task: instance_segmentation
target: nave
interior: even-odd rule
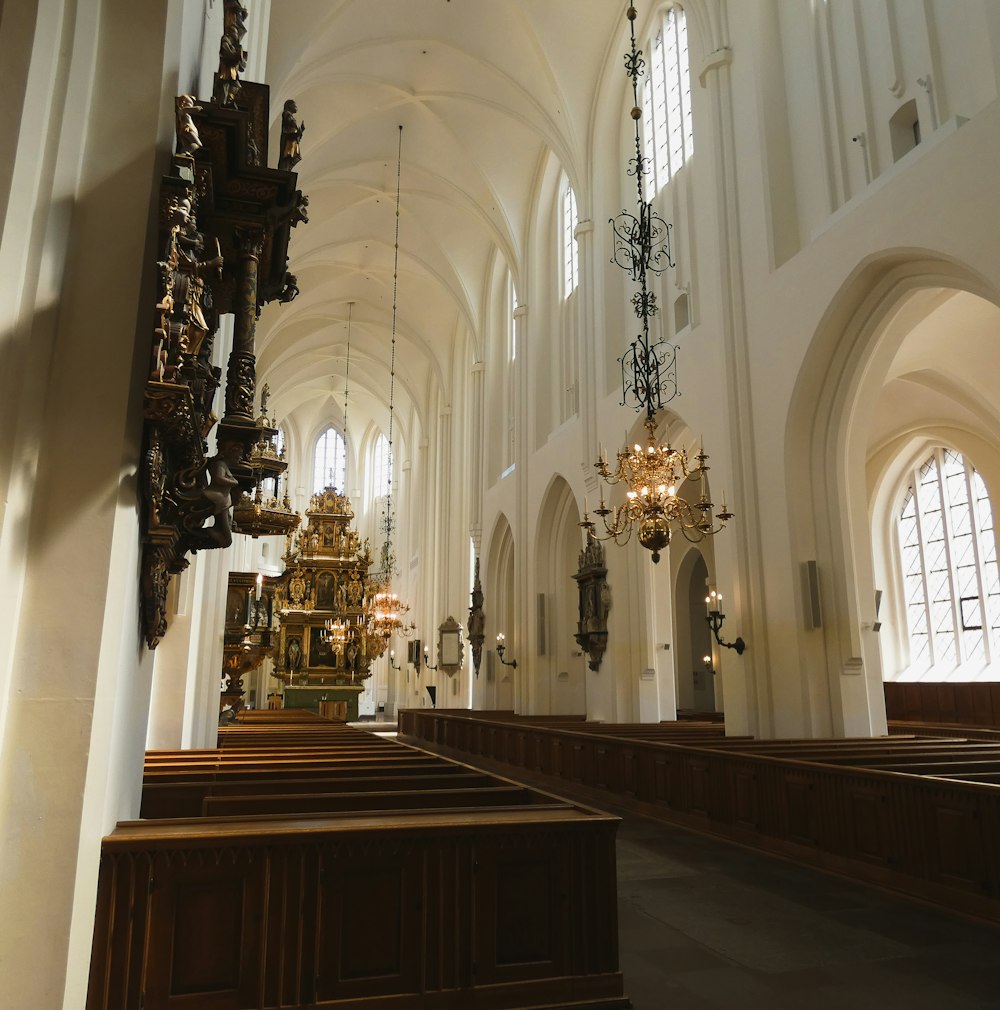
[[[844,3],[815,0],[659,0],[633,5],[596,0],[379,0],[269,0],[0,0],[0,122],[0,652],[0,1001],[25,1010],[82,1010],[88,995],[102,840],[135,821],[129,848],[173,819],[140,819],[144,750],[214,750],[221,700],[389,717],[435,706],[655,725],[686,710],[723,713],[733,739],[879,738],[888,731],[884,684],[1000,685],[1000,579],[992,505],[1000,488],[1000,189],[1000,4],[986,0]],[[930,820],[891,815],[880,785],[902,772],[811,765],[783,794],[799,851],[848,840],[871,876],[893,877],[898,853],[943,889],[981,906],[997,883],[998,817],[982,817],[989,780],[962,784],[935,772],[912,789],[946,798]],[[646,545],[616,520],[628,497],[604,477],[647,440],[694,463],[710,453],[710,481],[648,481]],[[338,811],[290,810],[300,792],[203,795],[221,819],[256,805],[246,837],[263,839],[259,807],[282,801],[281,822],[349,817],[349,803],[417,802],[406,789],[321,792]],[[671,265],[660,274],[623,271],[612,216],[625,209],[669,225]],[[238,1002],[228,968],[245,964],[219,928],[178,981],[180,1004],[217,981],[214,1005]],[[754,786],[716,791],[708,770],[677,789],[700,805],[691,821],[731,809],[752,826]],[[658,522],[663,487],[727,525],[696,543]],[[810,787],[816,778],[863,783],[850,820],[835,803],[813,825]],[[453,801],[524,794],[455,773]],[[235,885],[219,882],[186,898],[185,922],[201,923],[200,902],[235,900]],[[641,195],[628,162],[643,149],[657,168]],[[664,383],[640,369],[647,322]],[[650,73],[641,83],[622,64],[639,48]],[[393,613],[404,623],[392,641],[372,634]]]

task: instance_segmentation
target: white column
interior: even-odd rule
[[[5,1005],[83,1010],[87,989],[100,841],[116,820],[137,815],[152,661],[141,640],[138,599],[139,531],[136,482],[141,430],[139,389],[149,365],[147,328],[152,318],[157,145],[165,148],[173,126],[172,94],[163,80],[168,7],[108,0],[100,5],[46,3],[22,3],[4,8],[0,57],[6,75],[10,32],[19,39],[13,67],[27,63],[18,133],[7,134],[17,144],[0,248],[0,341],[7,366],[24,391],[13,399],[14,425],[3,430],[15,453],[12,488],[0,528],[5,582],[12,589],[13,611],[5,605],[0,710],[4,712],[0,756],[0,888],[10,928],[0,932]]]

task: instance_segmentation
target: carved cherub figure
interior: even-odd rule
[[[191,114],[194,111],[201,111],[201,107],[196,104],[195,96],[188,94],[177,96],[175,103],[176,118],[177,151],[182,154],[192,155],[203,146],[201,142],[199,133]]]
[[[309,218],[308,214],[309,196],[298,190],[296,193],[296,204],[293,210],[290,223],[293,228],[299,223],[309,223]]]
[[[289,303],[295,299],[300,292],[297,283],[297,279],[295,275],[286,271],[282,289],[278,296],[278,301],[284,303]]]
[[[224,548],[232,544],[232,494],[238,483],[230,468],[239,464],[241,452],[239,443],[230,443],[220,448],[219,452],[208,460],[206,465],[210,483],[203,493],[203,497],[211,506],[211,514],[214,518],[213,525],[202,531],[206,539],[216,546]]]

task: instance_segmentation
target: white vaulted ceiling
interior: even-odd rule
[[[350,429],[357,438],[371,419],[384,428],[387,420],[397,142],[403,125],[396,370],[397,425],[425,414],[437,396],[448,403],[455,369],[483,355],[485,290],[496,256],[512,268],[520,291],[529,222],[543,167],[554,154],[579,190],[588,184],[592,121],[600,84],[623,50],[627,30],[622,3],[599,0],[284,0],[271,4],[267,60],[273,112],[271,164],[275,163],[280,109],[286,98],[295,98],[305,127],[298,185],[310,197],[310,223],[293,231],[289,261],[302,293],[292,304],[266,307],[258,332],[259,372],[270,383],[278,416],[297,416],[301,436],[308,437],[317,424],[337,417],[343,401],[347,306],[354,302],[350,378]]]

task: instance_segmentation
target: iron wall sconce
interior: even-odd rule
[[[427,670],[434,671],[438,669],[438,665],[433,665],[429,662],[430,656],[430,649],[428,645],[425,645],[423,649],[423,662],[424,666]]]
[[[517,660],[506,661],[504,657],[506,649],[505,642],[505,637],[502,632],[497,634],[496,639],[496,653],[499,659],[502,664],[517,669]]]
[[[401,669],[400,665],[395,662],[395,654],[394,650],[390,650],[389,655],[389,664],[390,668],[397,671]]]
[[[747,645],[741,637],[737,637],[734,642],[725,642],[720,635],[720,631],[725,619],[725,615],[721,610],[721,595],[713,589],[705,600],[708,611],[706,618],[716,641],[722,647],[734,649],[738,655],[742,655]]]

